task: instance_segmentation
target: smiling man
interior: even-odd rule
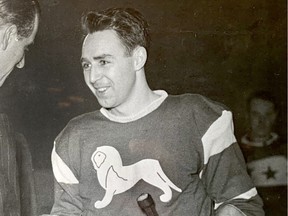
[[[83,17],[83,25],[86,35],[83,44],[81,62],[86,84],[97,99],[102,109],[82,115],[70,121],[56,139],[52,154],[52,162],[55,179],[55,201],[51,214],[62,216],[86,216],[109,215],[138,216],[145,215],[137,204],[137,199],[141,194],[146,193],[153,197],[157,213],[162,216],[196,216],[223,215],[228,216],[263,215],[262,203],[246,171],[243,157],[233,134],[232,114],[225,107],[202,96],[193,94],[187,94],[176,96],[169,95],[163,90],[151,90],[146,80],[144,67],[147,60],[147,53],[149,45],[148,25],[142,14],[131,8],[113,8],[98,12],[91,11]]]

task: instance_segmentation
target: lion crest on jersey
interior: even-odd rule
[[[121,157],[118,151],[114,147],[108,146],[101,146],[96,149],[91,158],[94,168],[97,172],[98,180],[102,188],[106,190],[105,194],[102,200],[95,201],[94,207],[98,209],[103,208],[110,204],[113,198],[114,194],[119,194],[124,192],[128,190],[134,186],[141,179],[150,184],[162,190],[163,194],[159,197],[162,202],[169,202],[172,198],[172,192],[171,188],[179,192],[183,192],[180,188],[173,184],[165,174],[162,169],[159,162],[153,159],[145,159],[138,162],[134,164],[127,166],[123,166]]]

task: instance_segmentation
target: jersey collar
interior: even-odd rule
[[[166,91],[162,90],[155,90],[154,93],[159,95],[160,97],[152,102],[146,107],[145,107],[137,113],[129,116],[121,117],[112,114],[105,108],[103,106],[100,110],[101,113],[107,118],[112,121],[122,123],[126,123],[130,122],[135,121],[147,115],[157,109],[163,102],[167,97],[168,95]]]

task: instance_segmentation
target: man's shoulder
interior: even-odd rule
[[[57,140],[59,140],[61,136],[62,138],[68,136],[74,136],[74,137],[81,133],[81,131],[85,130],[85,128],[90,128],[92,124],[93,125],[97,125],[97,124],[103,117],[99,110],[91,112],[90,112],[79,115],[71,119],[64,128],[58,135],[56,139]]]
[[[175,107],[189,110],[195,112],[201,112],[216,113],[220,114],[224,110],[229,110],[226,106],[205,96],[199,94],[185,93],[186,94],[176,95],[169,95],[169,102],[173,104]]]
[[[72,118],[69,122],[68,124],[78,124],[87,123],[87,121],[95,120],[100,117],[100,111],[98,110],[94,111],[81,114]]]
[[[283,141],[283,139],[279,138],[277,134],[276,133],[272,133],[272,138],[265,143],[268,145],[263,145],[263,143],[259,144],[249,140],[249,134],[246,134],[243,136],[241,138],[240,146],[244,155],[248,161],[256,160],[269,157],[278,156],[282,155],[283,156],[287,157],[287,142]]]
[[[176,114],[184,120],[193,123],[193,128],[197,128],[201,134],[205,134],[208,129],[214,123],[223,116],[227,116],[225,111],[230,111],[225,106],[202,95],[196,94],[191,94],[187,93],[182,95],[174,96],[172,95],[168,98],[170,102],[169,107],[170,113]],[[230,123],[231,118],[229,117],[233,115],[228,115],[229,119],[225,117],[224,119],[227,124]]]
[[[275,142],[271,144],[271,150],[275,152],[275,154],[283,155],[287,157],[287,141],[286,137],[280,136]]]

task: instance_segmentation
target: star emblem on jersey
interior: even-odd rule
[[[272,167],[268,166],[267,169],[267,171],[261,172],[266,175],[267,180],[271,178],[276,179],[275,174],[277,173],[276,169],[275,171],[270,168]]]

